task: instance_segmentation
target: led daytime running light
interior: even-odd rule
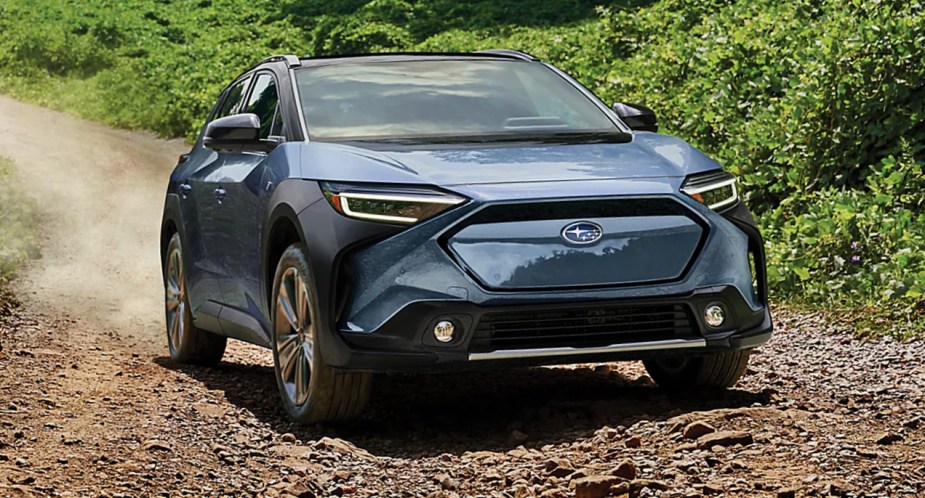
[[[356,192],[326,192],[327,197],[334,208],[346,216],[365,220],[408,225],[413,224],[436,215],[450,207],[462,203],[465,199],[449,195],[415,194]]]
[[[717,182],[695,187],[683,187],[681,191],[699,202],[705,204],[711,209],[716,210],[734,204],[738,199],[737,179],[733,177],[722,180]],[[731,194],[719,200],[708,204],[708,198],[707,194],[727,188]]]

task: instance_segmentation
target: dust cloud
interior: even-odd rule
[[[163,140],[147,133],[117,130],[55,111],[0,97],[0,154],[15,161],[18,169],[12,179],[20,183],[22,191],[36,200],[41,212],[42,258],[27,267],[16,285],[17,294],[35,311],[51,315],[67,315],[150,348],[161,348],[163,341],[163,304],[158,245],[159,229],[167,180],[178,156],[189,148],[180,140]]]

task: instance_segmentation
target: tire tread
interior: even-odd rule
[[[650,376],[662,387],[669,389],[709,388],[728,388],[734,386],[744,373],[751,353],[750,349],[708,354],[703,356],[687,358],[683,367],[676,369],[667,369],[656,359],[645,360],[644,364]]]
[[[194,325],[187,300],[187,315],[181,318],[186,321],[185,341],[177,350],[175,345],[169,347],[172,358],[178,362],[205,366],[213,366],[220,362],[224,354],[227,344],[227,338],[205,330],[199,329]],[[182,252],[179,233],[175,232],[169,242],[166,254],[170,254],[174,247]],[[169,330],[167,341],[170,343]],[[184,270],[183,275],[187,274]]]

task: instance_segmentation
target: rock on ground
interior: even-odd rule
[[[254,496],[459,497],[748,496],[925,496],[925,401],[925,349],[921,343],[899,343],[889,340],[857,340],[818,317],[778,311],[777,337],[756,354],[740,386],[725,393],[664,393],[648,381],[638,363],[509,370],[493,373],[379,377],[368,415],[351,426],[299,426],[289,422],[279,406],[268,353],[260,349],[232,342],[223,364],[213,369],[171,363],[160,344],[132,344],[77,321],[36,315],[14,306],[0,320],[0,496]]]

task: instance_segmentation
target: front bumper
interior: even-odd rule
[[[373,333],[339,332],[345,346],[335,367],[371,371],[423,371],[459,368],[468,369],[503,366],[547,365],[643,359],[661,355],[696,354],[752,348],[767,342],[771,338],[772,324],[767,306],[753,311],[734,287],[703,288],[689,295],[625,301],[518,306],[486,307],[459,301],[426,301],[410,304]],[[654,306],[670,306],[682,309],[689,313],[691,326],[669,331],[653,331],[651,335],[616,332],[602,339],[610,339],[576,347],[548,343],[535,347],[506,348],[485,343],[485,337],[479,337],[484,328],[479,326],[488,316],[582,309],[599,310],[615,306],[625,309],[643,309]],[[712,329],[704,324],[698,310],[715,303],[723,304],[728,313],[727,325],[718,329]],[[434,326],[440,320],[450,320],[457,326],[458,336],[448,344],[438,343],[431,334]],[[600,331],[604,325],[590,330]]]
[[[512,365],[543,365],[642,359],[658,355],[699,354],[756,347],[770,339],[772,327],[768,306],[762,241],[748,210],[740,203],[719,215],[692,201],[681,199],[694,214],[702,218],[707,229],[694,259],[681,277],[668,281],[635,285],[561,289],[504,290],[487,288],[479,278],[462,267],[445,244],[447,235],[479,209],[477,204],[465,206],[398,233],[378,243],[354,250],[336,267],[341,277],[332,292],[339,304],[332,311],[332,334],[322,344],[326,362],[336,368],[370,371],[408,371]],[[524,337],[497,337],[511,332],[485,325],[517,315],[529,322],[534,315],[563,327],[565,331],[552,339],[526,325],[517,325]],[[701,320],[705,306],[720,303],[728,313],[723,327],[711,328]],[[440,344],[430,332],[439,320],[451,320],[459,333],[450,344]],[[632,319],[641,315],[664,321],[667,325],[634,327]],[[530,333],[537,333],[536,341],[530,341]]]

